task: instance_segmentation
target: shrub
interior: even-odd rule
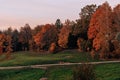
[[[81,66],[75,67],[73,75],[73,79],[76,80],[95,80],[95,75],[94,70],[92,65],[88,64],[82,64]]]
[[[50,53],[55,53],[56,51],[56,47],[57,47],[55,43],[51,43],[49,50]]]
[[[78,38],[77,43],[77,45],[79,49],[79,51],[91,51],[92,45],[91,41],[89,40],[85,40],[81,38]]]
[[[82,44],[83,40],[82,38],[78,38],[77,43],[77,45],[79,49],[79,51],[82,51],[81,42]]]

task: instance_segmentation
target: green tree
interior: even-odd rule
[[[82,8],[80,13],[79,16],[80,14],[80,19],[76,20],[76,26],[75,26],[73,34],[79,37],[87,40],[87,33],[90,21],[91,18],[94,12],[96,11],[97,7],[96,5],[90,4],[92,5],[88,5]]]
[[[29,50],[29,40],[33,39],[32,38],[32,31],[29,25],[30,24],[25,24],[25,26],[23,27],[21,27],[20,32],[19,38],[19,42],[21,42],[22,46],[22,50]]]
[[[92,16],[96,10],[97,8],[97,6],[93,4],[89,5],[88,5],[82,8],[80,14],[79,13],[80,19],[76,20],[76,24],[74,28],[73,35],[77,37],[78,41],[77,39],[77,44],[80,51],[87,51],[91,50],[92,46],[91,43],[92,45],[92,41],[90,40],[88,40],[88,35],[87,34],[90,22]]]
[[[61,29],[62,28],[62,24],[60,19],[57,19],[55,23],[55,26],[59,29]]]
[[[14,31],[13,29],[12,36],[12,45],[13,51],[19,51],[20,50],[19,39],[19,33],[17,29],[15,29]]]

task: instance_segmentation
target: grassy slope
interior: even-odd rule
[[[96,75],[98,78],[98,80],[120,80],[120,63],[116,63],[118,64],[110,64],[102,65],[98,65],[96,68],[96,74],[98,75]]]
[[[0,70],[0,80],[39,80],[40,77],[46,76],[50,79],[48,80],[72,80],[72,76],[73,72],[71,67],[55,67],[53,68],[49,68],[47,71],[47,73],[45,70],[37,69],[31,69],[15,70]],[[97,80],[120,80],[120,64],[118,63],[114,63],[116,64],[109,64],[99,65],[95,66],[95,69]]]
[[[19,52],[12,54],[11,58],[13,58],[9,60],[5,60],[1,61],[3,58],[4,60],[4,56],[6,55],[0,56],[0,67],[1,66],[11,66],[22,65],[26,65],[41,64],[49,64],[63,62],[86,62],[91,61],[95,61],[97,60],[93,60],[90,56],[89,53],[81,53],[76,50],[74,51],[66,51],[60,52],[56,54],[51,54],[43,55],[37,54],[33,52]]]
[[[45,72],[45,70],[37,69],[23,69],[21,70],[0,70],[0,80],[38,80],[42,77],[44,76]]]

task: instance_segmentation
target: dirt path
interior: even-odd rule
[[[0,67],[0,70],[9,69],[17,69],[30,68],[35,68],[46,69],[47,67],[58,66],[63,66],[76,65],[80,65],[85,63],[62,63],[60,64],[48,64],[40,65],[36,65],[22,66],[16,66],[4,67]],[[115,63],[120,63],[120,61],[103,61],[99,62],[89,62],[85,64],[93,64],[91,65],[98,64],[102,64]]]

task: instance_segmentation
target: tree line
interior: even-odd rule
[[[101,5],[97,6],[93,4],[89,5],[86,6],[82,8],[80,14],[79,13],[80,18],[75,21],[70,21],[68,18],[63,24],[60,19],[57,19],[55,23],[56,24],[52,24],[38,25],[33,29],[32,30],[29,24],[25,24],[25,26],[20,28],[19,32],[16,28],[14,31],[11,27],[4,31],[0,31],[0,53],[7,53],[9,58],[9,54],[12,52],[21,51],[38,51],[36,52],[43,51],[48,51],[51,53],[55,53],[61,50],[66,49],[79,49],[79,51],[83,51],[90,52],[91,56],[94,58],[98,57],[101,58],[120,58],[120,4],[119,4],[115,7],[112,9],[110,5],[106,2]]]

